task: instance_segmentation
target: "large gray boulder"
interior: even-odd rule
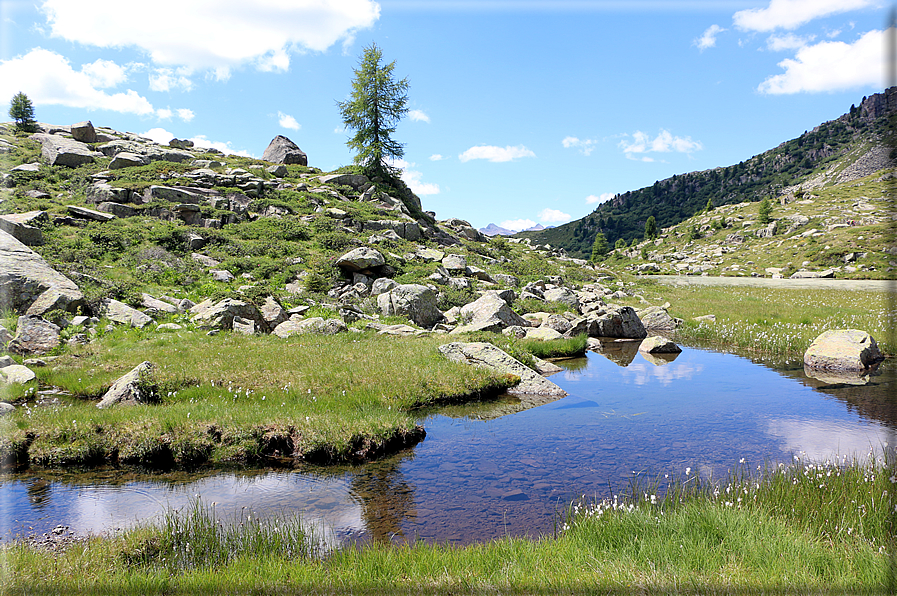
[[[453,330],[453,334],[477,330],[500,331],[510,326],[531,327],[530,323],[512,310],[506,301],[497,292],[491,291],[486,293],[477,300],[462,307],[458,317],[463,325]]]
[[[92,150],[83,142],[61,136],[42,133],[38,133],[30,136],[34,140],[40,142],[42,146],[42,157],[48,164],[65,166],[74,168],[94,161],[96,157],[102,157],[102,154]]]
[[[83,295],[75,283],[52,268],[36,253],[9,234],[0,229],[0,305],[16,312],[39,315],[53,309],[59,309],[73,312],[85,303]]]
[[[0,383],[13,384],[25,384],[34,380],[36,376],[32,370],[25,366],[16,364],[13,364],[0,368]]]
[[[318,179],[322,184],[332,184],[349,186],[358,191],[362,191],[369,187],[371,183],[370,179],[366,175],[357,174],[340,173],[336,174],[332,174],[319,176]]]
[[[638,349],[642,352],[652,354],[665,353],[669,354],[681,352],[681,348],[673,341],[663,336],[653,336],[645,339],[641,342]]]
[[[136,405],[142,403],[147,403],[154,400],[156,388],[153,378],[153,364],[145,360],[129,372],[118,379],[104,395],[97,407],[101,409],[107,408],[117,404],[126,405]]]
[[[299,334],[311,334],[333,335],[345,332],[349,329],[341,319],[324,319],[320,317],[313,317],[308,319],[296,320],[290,319],[281,323],[273,330],[273,334],[284,339]]]
[[[7,350],[12,353],[19,354],[45,354],[60,345],[60,327],[36,315],[25,315],[18,318],[15,337],[7,344]]]
[[[537,394],[561,397],[568,395],[565,391],[492,344],[483,342],[463,343],[455,342],[442,345],[438,348],[441,353],[452,361],[461,362],[494,370],[506,374],[511,374],[520,378],[520,382],[507,391],[511,394]]]
[[[444,316],[437,306],[437,296],[430,288],[417,284],[403,284],[377,296],[377,303],[381,313],[385,316],[405,316],[420,327],[429,329],[443,320]]]
[[[646,329],[671,330],[678,328],[681,324],[683,320],[670,316],[666,310],[660,306],[653,306],[637,311],[637,315]]]
[[[544,300],[548,302],[556,302],[567,305],[577,312],[580,312],[580,303],[579,299],[573,290],[565,287],[556,287],[545,290],[543,293]]]
[[[190,310],[192,322],[201,328],[231,330],[235,317],[254,321],[258,332],[267,332],[268,328],[263,316],[253,304],[238,300],[227,298],[215,303],[210,299],[193,306]]]
[[[45,211],[30,211],[24,213],[0,215],[0,230],[5,231],[24,244],[30,246],[37,246],[43,244],[43,237],[41,229],[31,224],[49,222],[49,217]]]
[[[97,135],[93,125],[92,125],[91,121],[83,121],[75,124],[71,126],[71,133],[74,140],[86,143],[97,143]]]
[[[628,306],[616,307],[618,306],[611,306],[604,313],[596,317],[597,328],[596,329],[597,337],[607,337],[641,339],[647,337],[647,331],[633,308]]]
[[[349,272],[369,270],[381,266],[385,264],[385,258],[379,251],[366,247],[360,247],[349,252],[343,255],[336,260],[336,265],[345,271]]]
[[[263,153],[262,159],[273,163],[294,164],[305,166],[308,165],[307,156],[296,144],[286,137],[278,134],[270,143]]]
[[[99,314],[116,323],[128,325],[132,327],[141,328],[153,322],[152,317],[119,301],[112,299],[105,299],[100,303]]]
[[[884,358],[875,341],[867,332],[855,329],[827,330],[813,340],[804,355],[804,366],[813,369],[839,371],[863,371],[875,365]]]

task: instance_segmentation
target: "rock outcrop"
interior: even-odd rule
[[[118,404],[123,405],[134,405],[154,401],[156,391],[153,376],[153,364],[145,360],[129,372],[118,379],[106,393],[98,404],[96,408],[104,409]]]
[[[273,163],[290,164],[296,164],[304,166],[308,165],[307,155],[293,142],[288,138],[278,134],[270,143],[263,153],[262,159]]]
[[[876,365],[884,358],[875,341],[867,332],[855,329],[827,330],[813,340],[804,355],[804,366],[814,369],[834,371],[864,371]]]
[[[455,342],[442,345],[438,348],[440,352],[452,361],[461,362],[495,370],[499,372],[516,376],[520,378],[520,382],[507,391],[511,394],[534,394],[554,396],[559,398],[568,395],[565,391],[552,382],[532,370],[497,347],[489,343],[481,342],[466,343]]]
[[[377,304],[383,316],[406,316],[418,326],[428,329],[432,327],[443,320],[444,316],[437,306],[437,298],[435,292],[426,286],[415,284],[403,284],[395,287],[377,296]]]
[[[83,295],[75,283],[53,269],[36,253],[7,233],[0,229],[0,304],[16,312],[39,315],[54,309],[59,309],[73,312],[84,303]]]

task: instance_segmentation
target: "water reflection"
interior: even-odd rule
[[[632,363],[638,353],[638,348],[641,342],[640,340],[626,340],[601,338],[596,345],[595,351],[620,366],[625,367]]]
[[[638,342],[605,342],[604,352],[558,363],[566,370],[551,379],[570,394],[559,401],[503,396],[498,399],[421,413],[420,421],[429,431],[425,440],[410,450],[372,464],[354,467],[215,471],[143,475],[127,470],[102,470],[80,475],[31,470],[27,475],[0,477],[0,518],[7,524],[2,534],[44,532],[61,523],[83,533],[124,527],[159,514],[167,507],[186,508],[200,495],[224,522],[250,510],[261,517],[299,514],[330,545],[362,540],[393,542],[423,540],[463,544],[504,535],[536,536],[552,533],[558,509],[580,494],[607,496],[626,488],[634,473],[653,478],[685,473],[720,477],[744,458],[753,464],[788,460],[801,450],[814,460],[853,454],[862,456],[886,442],[889,431],[897,427],[894,369],[890,361],[862,387],[807,377],[800,362],[769,362],[687,348],[673,361],[657,365],[644,354],[637,360]]]

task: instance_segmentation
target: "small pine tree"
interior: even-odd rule
[[[642,260],[647,261],[649,257],[647,247],[647,245],[643,245],[640,252],[640,256]]]
[[[598,232],[593,243],[592,253],[590,260],[592,262],[596,262],[604,259],[610,249],[604,233]]]
[[[769,224],[771,220],[771,216],[773,208],[772,203],[769,199],[769,197],[765,197],[761,202],[758,209],[758,219],[759,223],[764,224]]]
[[[658,236],[658,232],[655,218],[652,214],[647,220],[645,226],[645,240],[655,240]]]
[[[9,115],[15,120],[17,130],[25,132],[32,132],[35,130],[34,109],[32,102],[22,91],[12,97],[9,111]]]
[[[713,211],[714,208],[712,200],[712,197],[709,197],[707,203],[705,207],[705,212],[709,213]]]
[[[614,246],[615,250],[625,249],[627,246],[626,240],[622,238],[618,238]]]

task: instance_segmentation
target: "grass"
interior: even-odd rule
[[[812,341],[825,330],[855,328],[867,331],[875,339],[883,353],[897,354],[893,331],[897,317],[885,292],[844,291],[821,289],[773,289],[754,287],[667,286],[637,277],[634,291],[653,303],[671,302],[670,315],[683,319],[683,324],[675,334],[684,341],[696,340],[724,347],[734,347],[787,357],[801,357]],[[695,322],[694,317],[715,314],[716,322]]]
[[[221,525],[211,510],[197,505],[183,513],[171,513],[160,523],[112,536],[92,538],[59,554],[47,553],[18,542],[2,551],[9,593],[43,591],[65,586],[74,593],[124,592],[157,593],[403,593],[426,594],[487,593],[784,593],[889,593],[894,491],[897,486],[897,470],[892,459],[811,463],[796,458],[790,465],[761,467],[753,473],[746,464],[718,483],[686,474],[660,495],[634,481],[628,493],[603,500],[582,500],[569,505],[565,521],[555,534],[533,541],[508,537],[464,547],[418,543],[398,547],[382,544],[343,548],[323,557],[298,523],[281,519],[265,522],[240,518],[240,525]]]
[[[7,459],[14,453],[21,464],[48,466],[117,462],[166,467],[230,461],[252,462],[295,456],[321,462],[366,459],[417,441],[423,436],[410,411],[421,406],[493,396],[517,379],[451,362],[438,353],[439,338],[397,338],[361,333],[326,336],[295,336],[285,341],[273,336],[248,337],[228,332],[213,336],[188,331],[163,334],[119,329],[56,360],[53,367],[38,369],[41,382],[61,388],[70,394],[56,407],[33,407],[28,402],[3,420],[9,429],[0,438],[0,450]],[[94,403],[115,379],[146,359],[156,364],[159,403],[99,410]]]

